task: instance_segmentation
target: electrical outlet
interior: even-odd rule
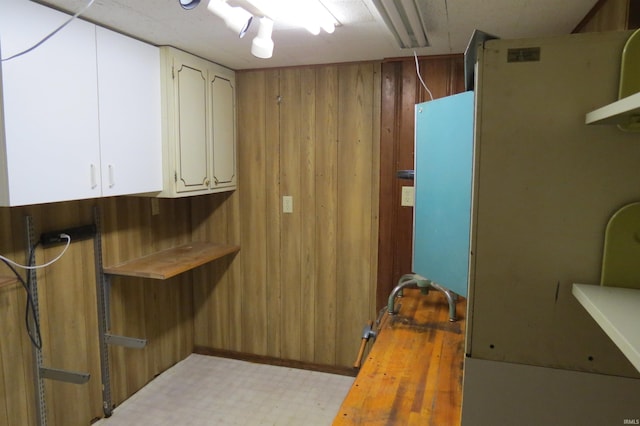
[[[401,206],[414,206],[415,194],[414,187],[412,186],[403,186],[402,189],[401,202]]]
[[[292,213],[293,211],[293,197],[291,196],[283,196],[282,202],[283,208],[283,213]]]

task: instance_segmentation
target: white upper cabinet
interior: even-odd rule
[[[164,197],[178,197],[234,190],[236,186],[235,81],[235,73],[231,70],[170,47],[162,47],[163,115],[165,121],[163,137],[164,191],[158,195]]]
[[[161,100],[160,83],[160,54],[158,48],[101,27],[96,27],[97,43],[98,90],[100,126],[100,143],[103,196],[143,193],[162,190]]]
[[[162,153],[159,49],[76,18],[52,37],[28,53],[2,62],[0,68],[0,98],[0,206],[12,206],[158,191],[162,189],[161,161]],[[4,59],[33,46],[69,19],[68,15],[27,0],[0,0],[0,55]]]
[[[3,61],[1,67],[1,89],[3,113],[0,122],[0,205],[20,205],[96,197],[101,195],[100,155],[98,133],[98,105],[95,38],[95,25],[79,20],[75,20],[66,27],[34,50],[16,58]],[[67,15],[25,0],[0,0],[0,55],[4,59],[31,47],[68,19]]]

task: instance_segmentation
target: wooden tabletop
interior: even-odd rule
[[[466,301],[460,298],[457,307],[458,322],[449,322],[447,301],[442,293],[433,290],[427,295],[420,294],[419,290],[404,290],[405,297],[398,299],[400,310],[396,316],[383,315],[377,338],[352,387],[335,418],[334,425],[460,425]]]

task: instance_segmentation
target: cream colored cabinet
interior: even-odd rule
[[[235,75],[233,71],[171,47],[162,47],[163,113],[163,151],[164,189],[158,196],[165,197],[178,197],[234,190],[236,186],[235,86]]]
[[[0,54],[4,60],[0,68],[0,206],[14,206],[158,191],[162,190],[161,157],[160,58],[159,49],[79,19],[75,20],[38,47],[21,56],[7,59],[29,48],[69,19],[68,15],[27,0],[0,0]]]
[[[213,134],[212,141],[212,151],[213,155],[211,188],[221,190],[234,189],[236,185],[236,171],[235,104],[235,81],[231,76],[223,72],[215,72],[210,82],[212,97],[212,130]]]

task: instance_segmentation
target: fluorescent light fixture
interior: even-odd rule
[[[257,36],[253,40],[251,49],[251,53],[258,58],[268,58],[272,57],[274,47],[274,43],[271,38],[274,22],[270,18],[264,17],[261,18]]]
[[[246,33],[253,19],[253,15],[244,9],[230,6],[225,0],[210,0],[210,1],[207,7],[209,11],[222,18],[225,22],[226,26],[236,33],[237,33],[241,39]]]
[[[424,16],[417,4],[420,0],[373,0],[374,4],[380,13],[387,26],[394,36],[399,44],[401,48],[412,48],[425,47],[429,46]]]

